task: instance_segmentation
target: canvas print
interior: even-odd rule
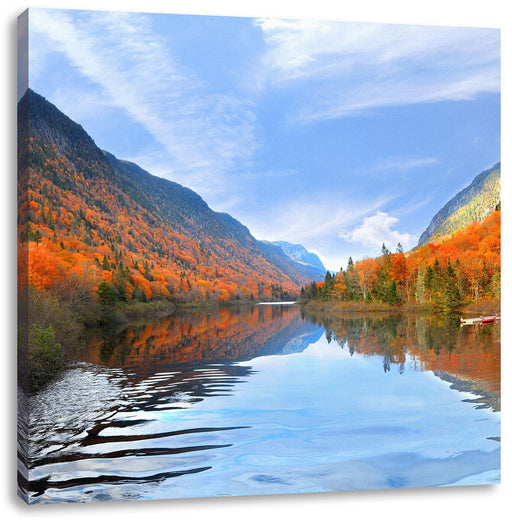
[[[28,10],[19,17],[18,91],[18,494],[34,504],[186,498],[496,484],[500,482],[500,29],[211,16],[42,9]]]

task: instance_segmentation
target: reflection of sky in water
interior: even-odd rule
[[[250,424],[252,428],[237,432],[238,441],[214,466],[214,470],[183,479],[170,494],[176,496],[221,494],[222,489],[232,494],[407,487],[499,482],[500,444],[487,438],[500,436],[500,414],[463,401],[473,395],[456,391],[432,373],[416,371],[413,361],[407,361],[402,374],[395,365],[385,374],[381,356],[350,356],[348,351],[322,338],[300,354],[259,357],[248,362],[256,372],[244,383],[237,384],[233,395],[228,398],[213,397],[197,405],[196,409],[174,413],[182,422],[215,423],[222,425]]]
[[[39,500],[164,498],[283,493],[496,483],[500,481],[500,443],[490,438],[500,437],[500,414],[466,401],[476,396],[455,390],[430,371],[421,371],[414,357],[406,357],[404,366],[393,365],[384,373],[384,355],[351,355],[347,343],[343,348],[323,335],[300,352],[262,356],[240,363],[218,363],[171,369],[133,381],[123,371],[85,364],[65,374],[62,379],[39,396],[31,414],[41,422],[33,444],[42,458],[56,456],[31,471],[33,481],[49,477],[55,488],[48,488]],[[63,406],[59,400],[65,391],[70,401]],[[102,478],[126,478],[113,483]],[[166,478],[145,481],[157,475]],[[57,458],[61,445],[65,454]],[[71,460],[66,459],[66,453],[75,455]]]

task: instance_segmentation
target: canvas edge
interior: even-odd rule
[[[20,272],[19,267],[27,267],[28,257],[28,245],[17,242],[17,263],[18,267],[17,302],[17,455],[17,494],[26,504],[30,502],[28,491],[28,461],[29,457],[28,440],[29,420],[27,398],[23,391],[26,387],[26,366],[28,347],[28,311],[26,307],[28,290],[25,280],[27,275]],[[29,85],[29,8],[20,14],[17,19],[17,94],[19,100],[27,90]],[[21,177],[20,166],[20,155],[21,147],[28,137],[28,112],[18,105],[17,116],[17,190],[18,220],[21,199],[26,192],[28,180]]]

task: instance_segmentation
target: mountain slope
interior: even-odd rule
[[[501,182],[501,165],[499,161],[491,168],[477,175],[468,187],[462,190],[454,197],[434,216],[429,225],[420,237],[418,244],[422,245],[441,237],[463,229],[472,222],[484,220],[493,211],[500,200]]]
[[[321,281],[324,276],[325,278],[326,269],[320,259],[316,254],[309,252],[306,248],[299,244],[294,244],[284,241],[275,241],[271,243],[281,248],[285,253],[288,256],[292,259],[308,267],[316,269],[318,273],[317,279]]]
[[[316,273],[312,268],[291,259],[280,248],[257,241],[243,225],[229,215],[213,212],[199,195],[181,185],[152,175],[133,163],[120,160],[99,148],[83,129],[42,97],[29,90],[18,104],[18,207],[20,243],[29,249],[22,266],[22,279],[41,288],[61,286],[72,279],[79,279],[92,296],[103,280],[114,286],[121,300],[175,299],[185,301],[238,299],[242,298],[269,299],[296,293],[301,285],[315,279]]]

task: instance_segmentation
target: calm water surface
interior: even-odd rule
[[[351,315],[333,320],[305,316],[296,305],[257,305],[251,308],[182,313],[148,325],[134,325],[119,331],[92,331],[87,348],[59,380],[26,401],[30,418],[29,445],[20,449],[20,462],[28,465],[29,484],[23,487],[31,502],[39,503],[245,495],[496,483],[500,482],[500,325],[459,327],[458,320],[409,315]]]

